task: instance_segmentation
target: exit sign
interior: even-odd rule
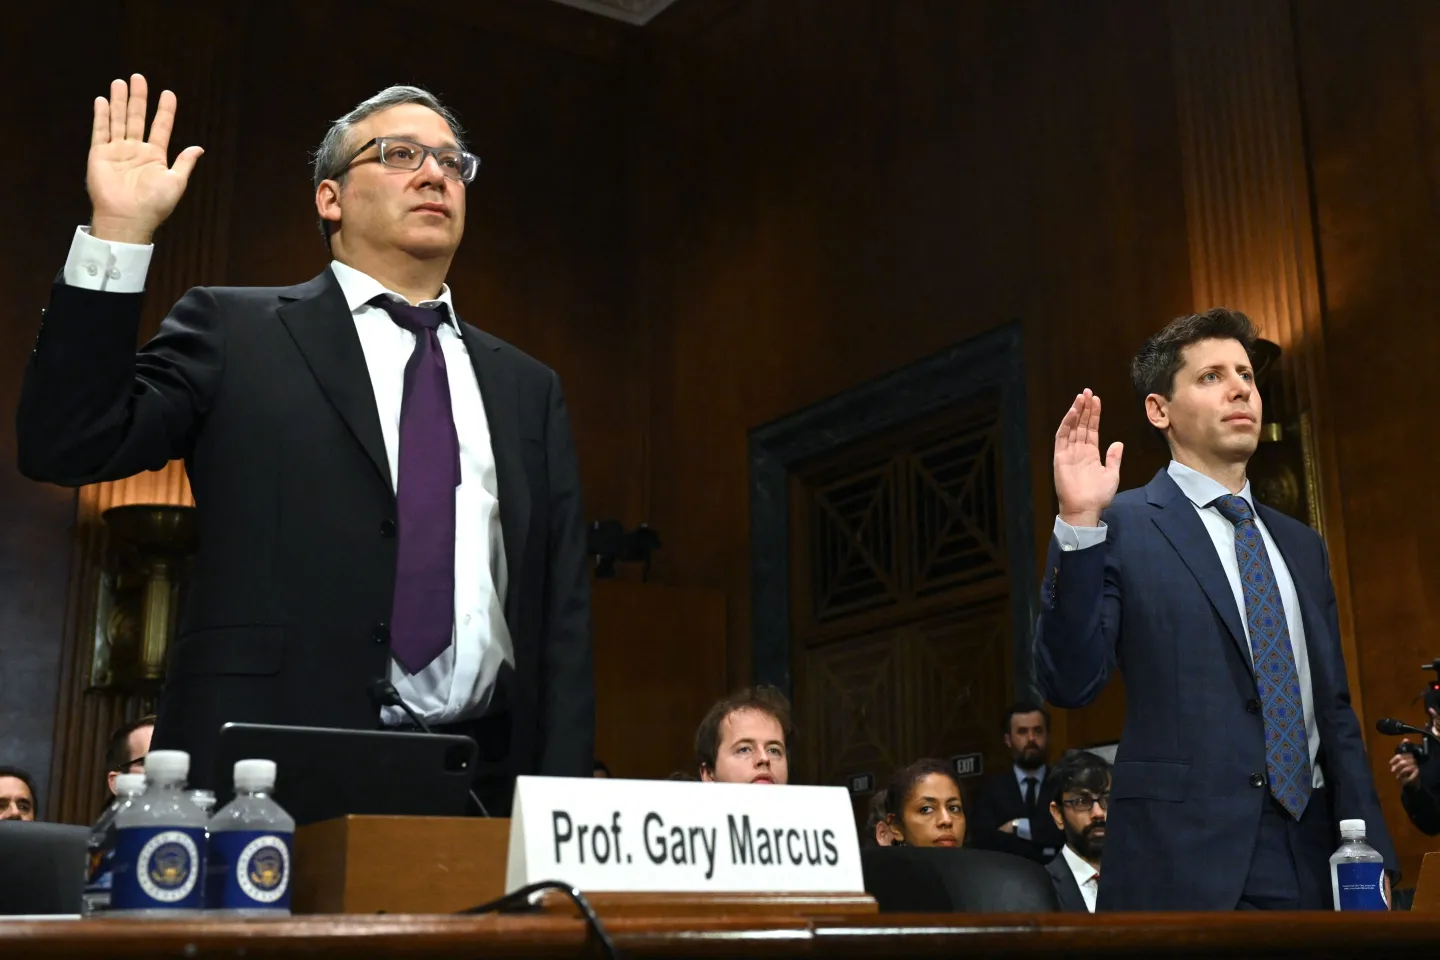
[[[951,762],[957,776],[962,777],[977,777],[983,775],[983,753],[971,753],[952,756]]]

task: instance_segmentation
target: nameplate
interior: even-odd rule
[[[844,787],[770,786],[670,781],[519,777],[512,807],[506,892],[543,880],[558,880],[588,892],[863,892],[863,885],[856,828],[849,794]]]

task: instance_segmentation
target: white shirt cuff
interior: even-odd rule
[[[1063,551],[1070,552],[1086,549],[1104,543],[1107,537],[1108,529],[1103,522],[1097,527],[1076,527],[1064,521],[1057,514],[1053,534]]]
[[[87,226],[79,226],[76,231],[64,266],[63,277],[66,285],[89,290],[131,294],[143,292],[153,251],[152,244],[133,244],[99,239],[91,236]]]

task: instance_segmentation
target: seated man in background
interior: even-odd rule
[[[789,702],[779,690],[772,686],[761,685],[739,691],[715,704],[700,723],[695,740],[699,777],[704,782],[742,783],[783,785],[788,783],[789,743],[793,736]]]
[[[966,821],[959,783],[952,768],[944,761],[928,758],[917,761],[894,775],[886,791],[886,822],[893,846],[958,848],[964,844],[966,833]]]
[[[152,714],[140,717],[122,726],[111,735],[107,748],[106,760],[107,766],[107,782],[110,793],[115,795],[117,776],[126,773],[143,773],[145,759],[149,752],[156,717]]]
[[[15,820],[34,821],[37,805],[33,777],[26,771],[20,768],[11,766],[0,766],[0,820]]]
[[[1054,883],[1061,910],[1073,912],[1094,912],[1098,894],[1101,855],[1105,838],[1111,779],[1110,764],[1100,757],[1087,751],[1079,750],[1067,755],[1051,772],[1050,814],[1055,825],[1063,831],[1065,843],[1060,854],[1046,866]]]
[[[1003,722],[1003,740],[1012,757],[1012,767],[1001,770],[983,782],[974,796],[971,813],[972,843],[975,847],[1023,856],[1042,864],[1050,862],[1063,842],[1062,835],[1055,828],[1047,812],[1050,790],[1047,779],[1049,713],[1040,703],[1021,701],[1010,707]]]

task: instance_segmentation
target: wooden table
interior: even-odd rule
[[[605,922],[618,947],[630,957],[908,957],[1193,957],[1395,958],[1432,956],[1440,942],[1440,919],[1414,914],[1241,914],[961,915],[785,918],[744,916],[616,917]],[[118,918],[86,921],[0,921],[0,957],[209,958],[331,957],[424,960],[435,958],[592,957],[599,955],[582,921],[563,916],[538,914],[474,917],[432,915],[316,916],[279,920],[150,921]]]

